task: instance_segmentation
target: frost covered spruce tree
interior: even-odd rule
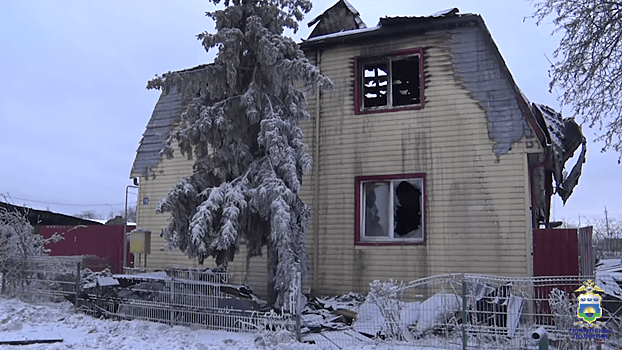
[[[282,305],[284,297],[298,271],[304,277],[307,270],[306,243],[305,237],[310,211],[298,196],[303,174],[310,170],[312,164],[298,121],[309,117],[305,93],[333,85],[306,57],[293,40],[283,35],[285,29],[298,30],[298,23],[311,8],[310,0],[223,0],[209,0],[221,8],[207,13],[216,23],[216,34],[205,32],[197,35],[206,51],[218,49],[213,63],[183,71],[167,73],[150,81],[148,87],[170,92],[172,88],[191,101],[182,113],[179,128],[169,136],[161,153],[171,159],[176,141],[182,154],[194,160],[193,173],[179,181],[159,204],[156,211],[171,214],[169,225],[162,230],[162,236],[167,240],[169,248],[177,248],[201,263],[208,257],[215,257],[217,265],[228,265],[243,238],[248,248],[247,264],[251,257],[261,255],[262,246],[268,246],[269,275],[273,282],[272,292],[278,294],[277,304]]]

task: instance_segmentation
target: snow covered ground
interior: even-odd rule
[[[62,342],[18,346],[8,345],[0,345],[0,349],[14,350],[51,349],[97,349],[134,350],[138,349],[169,350],[183,349],[188,350],[231,350],[274,349],[289,350],[340,349],[327,343],[317,344],[298,343],[291,338],[289,332],[236,333],[200,330],[194,330],[190,328],[143,321],[117,321],[93,318],[87,315],[74,312],[73,305],[67,302],[59,304],[37,305],[28,304],[15,299],[0,298],[0,342],[9,340],[44,339],[62,339]],[[350,343],[346,348],[361,350],[416,349],[412,345],[383,342],[379,343],[358,344]]]

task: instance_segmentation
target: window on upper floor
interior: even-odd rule
[[[425,243],[425,174],[408,174],[406,175],[374,176],[356,177],[356,215],[357,219],[356,228],[356,244],[402,244]]]
[[[380,57],[357,57],[355,61],[356,77],[355,100],[356,106],[355,110],[357,114],[391,110],[414,109],[423,108],[424,100],[423,89],[423,75],[422,49],[416,49]]]

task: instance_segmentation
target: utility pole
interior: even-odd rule
[[[611,237],[610,229],[609,228],[608,217],[608,213],[605,205],[605,214],[606,224],[606,228],[607,236]]]
[[[136,186],[128,185],[127,187],[126,185],[125,196],[125,205],[124,216],[123,243],[123,272],[121,273],[125,273],[124,268],[127,267],[128,254],[127,247],[128,243],[127,226],[127,212],[128,192],[129,188],[134,188],[138,189],[138,186]]]
[[[581,228],[581,216],[579,212],[578,215],[578,227]]]

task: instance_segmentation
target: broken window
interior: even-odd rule
[[[379,63],[365,65],[363,69],[363,99],[365,108],[372,107],[386,106],[388,98],[387,94],[388,92],[388,71],[386,62],[377,62]]]
[[[380,58],[368,59],[361,59],[359,64],[360,70],[359,75],[361,108],[356,110],[372,110],[413,106],[421,106],[422,98],[420,54],[403,56],[392,56]]]
[[[419,56],[412,56],[402,59],[392,60],[391,64],[392,80],[392,87],[393,106],[417,105],[421,103],[420,94],[420,88],[419,84],[420,80],[419,73]]]
[[[360,220],[358,229],[359,235],[357,241],[363,243],[368,242],[379,243],[424,242],[424,181],[423,176],[413,175],[412,176],[362,177],[357,178],[357,183],[360,193],[359,214]]]

